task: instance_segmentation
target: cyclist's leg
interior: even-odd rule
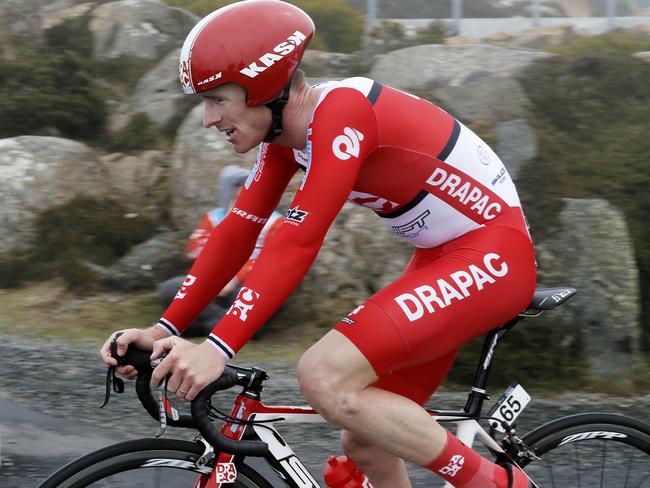
[[[509,319],[526,306],[534,289],[534,274],[532,250],[524,235],[513,229],[496,229],[487,227],[479,230],[447,247],[449,251],[383,289],[308,351],[300,362],[299,376],[305,397],[329,420],[359,435],[373,440],[378,446],[395,455],[426,466],[438,458],[449,442],[446,431],[435,423],[417,403],[400,395],[371,386],[380,376],[436,359],[456,349],[464,343]],[[458,483],[467,473],[472,480],[474,472],[467,462],[461,474],[453,480],[459,486],[472,486]]]
[[[348,430],[341,430],[341,443],[344,453],[349,457],[354,460],[373,483],[375,487],[390,486],[397,488],[410,488],[410,484],[405,463],[403,459],[390,453],[364,438]]]
[[[410,487],[404,460],[384,450],[368,440],[348,430],[342,430],[341,435],[342,446],[345,454],[356,461],[369,478],[378,486]],[[422,406],[443,381],[456,356],[456,350],[432,362],[398,371],[380,378],[372,386],[395,393],[410,399]]]

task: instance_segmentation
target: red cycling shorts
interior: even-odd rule
[[[535,290],[536,282],[536,269],[532,244],[526,231],[505,225],[493,224],[475,230],[435,248],[417,249],[401,277],[375,294],[341,321],[335,328],[353,342],[373,366],[379,378],[375,386],[403,395],[421,404],[425,403],[442,382],[460,347],[464,344],[507,322],[528,306]]]

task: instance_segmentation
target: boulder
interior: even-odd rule
[[[446,110],[462,119],[464,123],[481,122],[493,124],[495,121],[517,119],[525,117],[529,101],[523,89],[516,79],[510,77],[506,78],[493,76],[488,76],[457,86],[446,86],[433,90],[433,98]]]
[[[495,126],[495,131],[497,139],[496,151],[499,156],[506,166],[511,177],[516,181],[524,163],[536,157],[538,153],[538,146],[535,131],[531,128],[526,119],[513,119],[502,122],[498,122]]]
[[[343,78],[351,76],[352,67],[358,63],[358,57],[353,54],[327,52],[310,49],[308,49],[303,56],[300,67],[309,77],[320,77],[325,76],[330,78]]]
[[[101,182],[101,167],[93,150],[87,146],[78,142],[54,137],[28,136],[21,136],[13,138],[0,139],[0,179],[3,183],[2,198],[0,206],[0,219],[3,231],[0,235],[0,252],[4,253],[13,249],[26,249],[34,234],[34,222],[38,213],[66,202],[76,196],[101,194],[106,191]]]
[[[39,12],[39,8],[46,3],[46,0],[3,0],[0,4],[0,47],[2,56],[6,59],[14,59],[17,54],[16,46],[25,45],[29,45],[35,47],[40,46],[43,42],[43,20]]]
[[[53,2],[49,2],[41,8],[40,12],[42,19],[42,29],[48,29],[54,27],[68,20],[77,18],[88,14],[93,8],[97,6],[97,2],[78,0],[58,0]]]
[[[569,326],[558,339],[558,343],[572,344],[572,353],[581,355],[582,359],[588,364],[593,375],[608,380],[624,381],[629,379],[639,350],[640,326],[640,286],[633,245],[623,212],[604,199],[567,199],[560,216],[560,228],[553,237],[537,245],[540,266],[539,279],[540,286],[570,286],[578,289],[578,294],[556,311],[552,312],[552,319],[561,320]]]
[[[186,113],[202,100],[198,97],[184,95],[178,79],[178,64],[180,49],[175,49],[167,55],[152,69],[143,76],[137,84],[132,95],[112,112],[110,124],[112,131],[116,131],[124,127],[135,114],[142,113],[146,114],[152,122],[160,126],[167,124],[174,118]]]
[[[114,153],[98,157],[102,170],[103,185],[108,188],[110,195],[118,200],[134,212],[144,215],[158,222],[166,209],[169,173],[169,165],[166,154],[160,151],[145,151],[136,155],[128,155],[120,153]]]
[[[186,232],[175,232],[169,231],[158,235],[130,249],[128,253],[111,266],[98,272],[102,277],[103,283],[110,288],[118,290],[128,290],[142,288],[153,288],[162,281],[187,271],[189,264],[185,256],[184,246],[187,236]],[[97,268],[92,270],[97,272]]]
[[[397,50],[378,57],[370,72],[370,77],[382,83],[417,93],[426,97],[433,95],[434,90],[446,86],[459,86],[477,79],[493,76],[504,78],[512,77],[535,60],[550,56],[550,54],[541,52],[478,44],[476,45],[423,45]]]
[[[103,60],[127,56],[148,60],[157,60],[172,49],[180,46],[188,32],[199,19],[194,15],[182,9],[171,7],[158,0],[121,0],[100,5],[92,11],[89,27],[95,38],[94,55],[97,59]]]
[[[236,154],[223,135],[214,128],[207,129],[203,127],[203,107],[201,103],[192,110],[178,129],[173,148],[171,167],[171,214],[173,221],[178,228],[186,228],[193,226],[204,212],[216,206],[218,202],[218,175],[223,167],[230,164],[237,164],[245,168],[252,168],[258,151],[254,149],[243,155]]]
[[[525,29],[514,34],[498,33],[493,34],[483,39],[484,42],[503,45],[514,48],[527,48],[541,50],[551,47],[556,47],[565,46],[573,42],[578,37],[572,25],[557,25]]]

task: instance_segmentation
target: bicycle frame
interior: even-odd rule
[[[324,418],[311,408],[280,405],[266,405],[260,400],[261,382],[244,389],[236,398],[230,416],[238,421],[225,421],[219,433],[233,440],[250,439],[258,439],[267,443],[269,448],[265,459],[290,488],[320,488],[320,484],[315,480],[287,443],[273,426],[273,422],[300,423],[327,422]],[[501,337],[519,321],[519,316],[498,329],[491,331],[486,337],[474,380],[464,409],[460,411],[439,411],[427,410],[432,417],[440,423],[456,423],[456,436],[465,444],[471,447],[477,440],[494,453],[504,453],[503,449],[476,420],[480,415],[484,401],[490,397],[485,389],[494,351]],[[210,476],[203,476],[195,483],[195,488],[218,488],[228,483],[226,474],[230,472],[235,455],[220,452],[215,460],[215,466]],[[246,429],[248,421],[263,422],[250,424],[252,429]],[[452,488],[452,484],[444,486]]]

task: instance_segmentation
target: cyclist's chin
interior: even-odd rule
[[[255,147],[259,145],[262,141],[252,141],[248,140],[246,141],[230,141],[233,147],[233,150],[237,153],[242,154],[246,153]]]

